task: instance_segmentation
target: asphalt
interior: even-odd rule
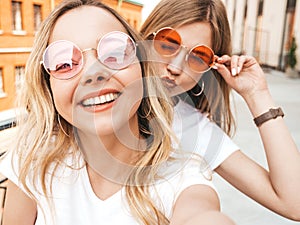
[[[295,222],[284,218],[263,207],[237,190],[216,174],[214,178],[214,181],[220,195],[222,211],[229,216],[239,225],[300,225],[300,222]],[[266,72],[268,84],[272,95],[277,105],[282,107],[285,114],[284,119],[294,139],[299,150],[300,150],[300,78],[288,78],[284,73],[276,71],[270,70]],[[233,139],[239,146],[244,153],[256,161],[261,165],[267,168],[266,158],[265,157],[263,148],[258,131],[253,122],[252,117],[244,101],[237,94],[233,94],[236,103],[236,107],[237,132]]]
[[[214,181],[220,195],[222,211],[233,219],[237,225],[300,225],[300,222],[294,222],[280,216],[261,206],[234,188],[216,174],[214,177]],[[300,149],[300,78],[295,79],[289,78],[283,73],[276,71],[269,71],[266,73],[269,86],[274,99],[278,106],[281,106],[285,113],[285,121],[299,149]],[[237,111],[236,115],[237,125],[237,131],[234,140],[239,146],[243,152],[266,168],[266,161],[261,141],[257,129],[253,123],[251,115],[246,105],[238,95],[234,94],[234,97]],[[9,140],[13,140],[15,129],[8,129],[0,132],[0,152],[8,148]],[[0,201],[2,196],[0,192]]]

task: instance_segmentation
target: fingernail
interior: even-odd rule
[[[241,71],[241,67],[237,67],[237,73],[239,74]]]
[[[232,74],[234,77],[237,73],[237,72],[235,68],[232,68]]]
[[[211,67],[216,70],[218,69],[218,66],[215,64]]]
[[[222,59],[222,57],[220,57],[216,60],[221,61]]]

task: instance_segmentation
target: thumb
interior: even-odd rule
[[[234,77],[231,73],[229,69],[223,64],[217,63],[215,63],[213,67],[213,69],[217,70],[218,72],[224,79],[227,83],[228,84],[231,86],[232,82],[233,84]]]

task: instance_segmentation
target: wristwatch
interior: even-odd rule
[[[278,108],[273,108],[269,109],[269,111],[264,113],[259,116],[255,118],[254,117],[254,121],[257,127],[258,127],[268,120],[277,118],[279,116],[283,117],[284,115],[284,114],[281,108],[280,107]]]

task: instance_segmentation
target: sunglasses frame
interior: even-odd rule
[[[63,40],[58,40],[53,42],[47,46],[43,53],[41,62],[40,63],[48,74],[56,79],[63,80],[68,80],[78,75],[83,68],[84,64],[83,53],[91,50],[95,50],[97,53],[97,60],[103,65],[107,68],[111,69],[112,70],[121,70],[125,69],[130,66],[130,65],[134,60],[134,59],[137,55],[137,44],[130,35],[124,32],[120,31],[111,31],[102,36],[100,40],[98,41],[97,48],[87,48],[83,49],[79,48],[76,44],[71,41],[62,39]],[[69,77],[65,78],[58,77],[53,74],[50,73],[47,68],[45,64],[45,56],[48,49],[55,44],[60,42],[64,42],[71,43],[74,47],[80,51],[81,55],[81,67],[78,71],[78,72],[73,75]],[[134,47],[134,51],[133,56],[131,62],[127,65],[118,69],[115,69],[110,67],[100,60],[102,59],[99,58],[99,54],[98,50],[101,43],[106,37],[113,34],[114,33],[121,33],[122,35],[126,35],[131,42]]]
[[[164,28],[160,28],[157,32],[154,32],[152,33],[153,37],[153,45],[154,47],[155,38],[159,32],[163,31],[164,30],[171,30],[171,32],[176,32],[180,39],[179,47],[180,46],[173,54],[168,55],[164,55],[158,52],[157,51],[155,47],[154,48],[158,54],[164,57],[168,57],[169,58],[173,57],[178,54],[181,50],[181,48],[185,48],[187,51],[186,55],[185,56],[185,61],[189,67],[193,72],[200,73],[204,73],[210,70],[212,67],[214,63],[214,56],[215,54],[213,50],[208,46],[203,44],[199,44],[192,47],[193,48],[188,48],[188,47],[182,44],[182,39],[179,33],[174,28],[170,27],[162,27]],[[190,65],[188,59],[188,58],[192,53],[193,50],[198,47],[204,47],[211,51],[213,58],[212,57],[212,62],[209,66],[208,64],[208,69],[201,71],[194,70]]]

